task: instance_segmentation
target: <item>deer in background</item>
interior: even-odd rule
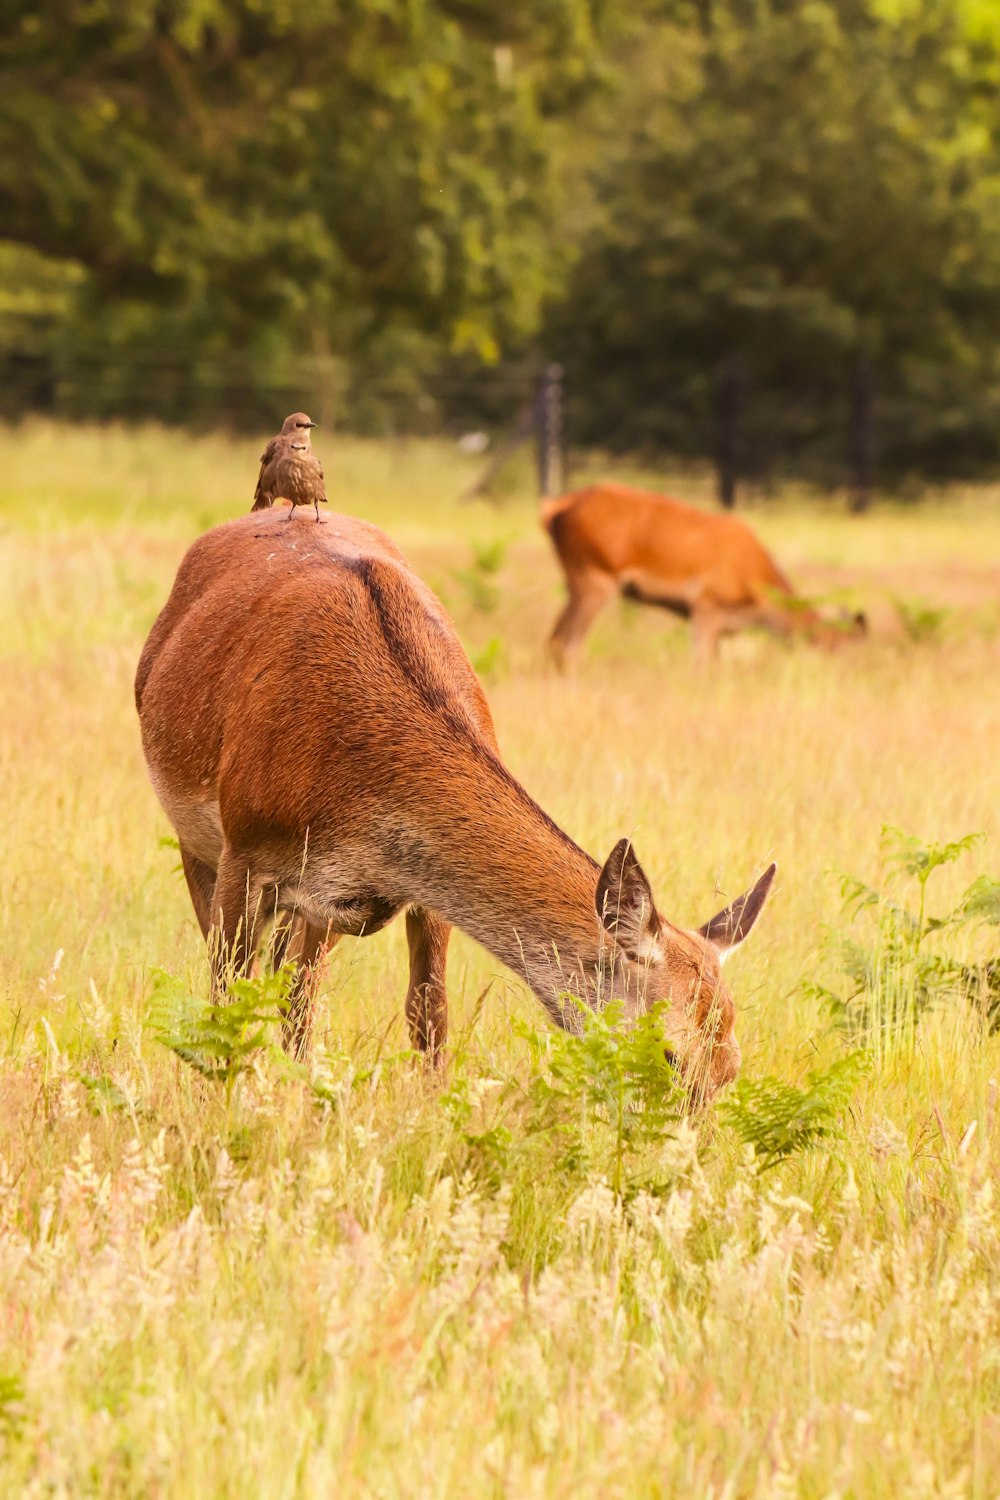
[[[609,482],[585,488],[543,503],[541,521],[551,537],[566,578],[569,598],[553,629],[550,646],[558,667],[568,666],[601,609],[615,594],[662,607],[691,621],[696,655],[705,662],[716,655],[720,637],[751,625],[761,625],[783,634],[796,633],[830,648],[845,640],[845,625],[825,622],[815,610],[797,601],[789,581],[748,526],[737,517],[705,511],[665,496]],[[864,617],[857,614],[848,626],[850,633],[863,633]]]
[[[650,885],[626,839],[601,867],[548,817],[503,765],[484,693],[442,606],[385,535],[361,521],[333,514],[321,529],[265,512],[220,525],[192,545],[143,651],[134,684],[144,750],[153,786],[180,842],[184,873],[201,930],[209,944],[217,993],[230,970],[248,971],[270,918],[278,920],[277,957],[297,963],[285,1033],[286,1044],[300,1054],[306,1045],[320,959],[342,934],[370,935],[404,910],[411,960],[405,1011],[414,1045],[437,1059],[447,1036],[446,957],[450,928],[456,924],[526,980],[557,1024],[575,1030],[581,1022],[568,994],[595,1008],[616,997],[632,1017],[659,1000],[669,1000],[664,1039],[692,1095],[704,1101],[737,1074],[740,1059],[732,997],[721,975],[721,961],[749,935],[775,875],[773,864],[747,893],[694,932],[676,927],[657,913]]]

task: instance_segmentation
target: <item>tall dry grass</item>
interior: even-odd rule
[[[693,668],[683,627],[628,605],[607,612],[574,679],[552,678],[539,644],[559,605],[559,580],[522,487],[497,508],[456,503],[475,467],[443,445],[319,441],[335,503],[386,525],[445,599],[484,674],[508,764],[565,829],[600,858],[623,833],[633,836],[665,913],[685,925],[704,919],[773,856],[781,885],[751,944],[731,963],[747,1077],[801,1085],[854,1049],[871,1055],[829,1137],[765,1171],[722,1108],[643,1147],[626,1193],[612,1191],[602,1111],[555,1131],[532,1085],[544,1067],[525,1035],[546,1025],[522,986],[465,938],[456,938],[449,967],[457,1053],[446,1081],[431,1083],[403,1055],[404,940],[398,928],[337,949],[325,986],[312,1077],[293,1076],[266,1050],[228,1087],[207,1082],[148,1029],[157,968],[195,1000],[205,989],[205,961],[166,826],[145,779],[130,691],[135,659],[189,538],[250,503],[259,446],[146,431],[65,430],[38,423],[0,437],[0,987],[3,1053],[0,1116],[0,1488],[22,1495],[432,1495],[995,1496],[1000,1458],[998,1047],[977,997],[942,986],[914,1022],[858,1038],[837,1026],[821,990],[847,991],[840,937],[879,945],[868,916],[843,914],[837,871],[886,889],[883,824],[938,842],[981,830],[986,839],[932,876],[930,908],[948,911],[977,876],[1000,873],[1000,495],[982,490],[855,518],[791,493],[754,510],[754,521],[803,588],[865,605],[875,625],[870,641],[832,657],[750,636],[732,642],[711,674]],[[973,970],[1000,947],[996,926],[968,924],[930,937],[929,946]],[[633,476],[703,494],[700,476]]]

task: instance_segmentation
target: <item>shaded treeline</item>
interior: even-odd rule
[[[805,472],[825,481],[977,473],[1000,461],[1000,29],[993,0],[644,0],[506,0],[148,0],[128,6],[58,0],[42,9],[9,3],[0,44],[0,410],[263,426],[296,404],[361,431],[511,423],[523,408],[545,359],[565,364],[569,432],[577,442],[720,457],[737,473]]]

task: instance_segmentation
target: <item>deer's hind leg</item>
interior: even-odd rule
[[[288,1008],[282,1024],[282,1042],[285,1050],[300,1061],[307,1051],[311,1032],[315,997],[325,956],[339,940],[340,934],[310,922],[302,915],[286,915],[279,918],[272,941],[271,958],[272,968],[276,970],[286,963],[295,964],[295,973],[288,997]]]
[[[447,1037],[448,1006],[445,979],[450,925],[434,914],[416,905],[406,912],[406,927],[410,959],[410,971],[406,1002],[406,1015],[413,1045],[426,1054],[431,1062],[439,1064]]]
[[[216,872],[208,865],[194,856],[181,843],[180,848],[182,866],[194,910],[204,939],[208,940],[211,924],[212,902],[216,881]]]
[[[557,620],[550,639],[550,650],[557,667],[562,670],[569,666],[598,614],[617,591],[616,581],[611,575],[594,570],[567,572],[568,600]]]
[[[718,658],[720,641],[725,631],[726,620],[723,614],[711,605],[700,604],[692,610],[690,619],[692,634],[693,655],[697,664],[702,667],[710,667]]]

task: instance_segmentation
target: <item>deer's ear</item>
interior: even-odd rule
[[[776,865],[772,863],[751,889],[699,928],[700,934],[716,948],[721,961],[745,940],[754,926],[768,896],[776,871]]]
[[[598,916],[606,932],[611,935],[627,957],[636,961],[652,961],[661,957],[660,936],[660,919],[656,911],[650,884],[635,855],[629,840],[623,838],[612,851],[599,877],[595,902]]]

